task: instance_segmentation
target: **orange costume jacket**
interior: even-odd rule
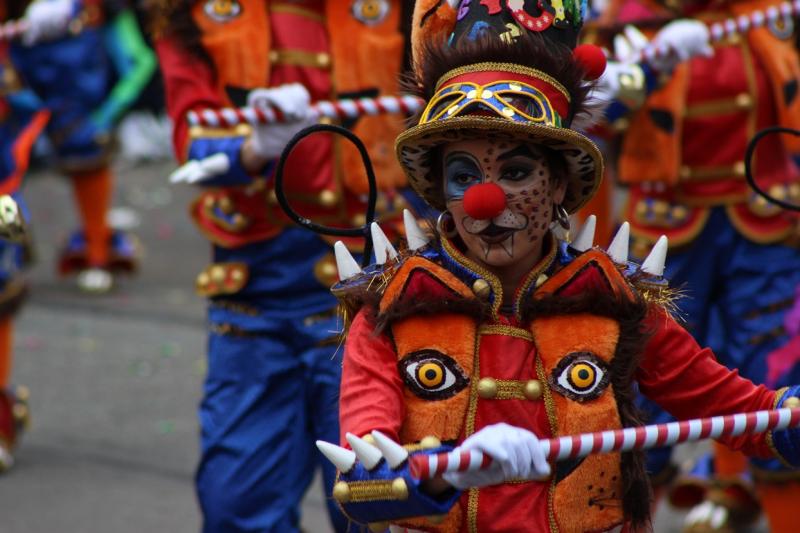
[[[202,54],[210,61],[204,62],[169,34],[156,43],[166,83],[169,114],[175,122],[174,139],[176,152],[181,160],[203,157],[217,151],[230,151],[238,161],[238,149],[250,130],[249,125],[232,128],[189,128],[185,114],[191,110],[244,105],[248,90],[296,82],[304,84],[315,101],[357,96],[398,95],[400,74],[403,65],[404,39],[401,32],[402,2],[395,0],[369,2],[357,9],[349,2],[310,0],[303,2],[282,2],[278,0],[204,0],[193,3],[192,18],[199,31]],[[318,135],[298,145],[287,167],[286,188],[290,201],[304,215],[322,223],[343,226],[363,224],[364,205],[361,198],[368,190],[360,157],[352,146],[326,135]],[[280,210],[267,171],[266,175],[213,182],[192,206],[192,216],[209,239],[220,247],[237,247],[276,236],[288,222]],[[393,192],[405,182],[393,155],[393,140],[404,124],[402,115],[359,118],[355,124],[346,124],[366,143],[380,184],[379,214],[403,208],[403,199]]]
[[[633,385],[681,419],[773,407],[777,393],[755,385],[716,363],[711,351],[702,348],[658,305],[644,303],[642,285],[634,285],[601,249],[593,249],[575,257],[563,243],[552,242],[544,259],[529,274],[514,295],[512,307],[501,307],[503,296],[499,280],[465,257],[445,238],[440,249],[409,257],[392,269],[386,288],[356,315],[346,340],[340,403],[341,434],[365,435],[376,429],[413,449],[437,440],[454,446],[485,426],[501,422],[527,429],[541,437],[560,436],[640,424],[633,406]],[[444,518],[422,518],[400,523],[414,530],[442,532],[473,531],[484,532],[601,532],[624,526],[637,511],[646,514],[650,504],[648,483],[639,454],[608,454],[558,464],[547,481],[512,481],[499,485],[465,491]],[[728,439],[727,444],[761,455],[772,456],[769,436]]]
[[[620,180],[632,187],[626,215],[640,244],[652,243],[662,234],[668,235],[671,247],[690,243],[701,232],[712,206],[724,206],[733,225],[750,240],[761,243],[779,242],[789,236],[793,223],[780,209],[751,192],[744,179],[744,159],[747,143],[759,129],[778,124],[794,128],[800,127],[800,63],[793,32],[779,23],[766,26],[717,44],[713,58],[697,58],[678,66],[669,82],[650,96],[642,109],[632,116],[623,142],[619,170]],[[800,173],[791,158],[800,155],[800,138],[769,137],[762,143],[756,155],[754,168],[758,181],[777,198],[800,200]],[[735,1],[690,16],[710,22],[750,13],[775,3],[768,0]]]

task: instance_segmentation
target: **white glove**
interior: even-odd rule
[[[550,475],[551,469],[538,438],[529,431],[503,423],[485,427],[465,440],[459,448],[463,450],[474,449],[490,455],[493,459],[492,465],[487,469],[474,472],[446,473],[442,477],[454,487],[461,489],[494,485],[513,479],[543,479]]]
[[[254,107],[277,107],[283,114],[288,122],[276,124],[254,126],[251,137],[252,147],[257,154],[266,159],[274,159],[280,156],[284,148],[291,138],[301,130],[315,123],[316,119],[310,110],[310,96],[306,88],[298,82],[267,89],[255,89],[248,94],[248,105]]]
[[[626,25],[623,30],[623,34],[617,34],[614,38],[614,54],[617,61],[623,63],[635,63],[640,60],[642,51],[650,44],[648,39],[639,29],[632,25]]]
[[[710,33],[706,24],[696,20],[681,19],[668,23],[657,33],[652,42],[658,51],[658,56],[654,59],[649,61],[653,67],[662,72],[670,72],[680,63],[688,60],[696,56],[713,57],[714,51],[710,43]]]
[[[194,184],[202,182],[224,174],[228,172],[230,168],[230,162],[228,156],[223,153],[217,153],[205,158],[201,160],[193,160],[189,161],[170,174],[169,179],[170,183],[175,184],[183,183]]]
[[[22,36],[23,45],[30,46],[38,42],[57,38],[66,33],[70,20],[73,15],[73,0],[35,0],[27,9],[24,18],[27,24],[27,28]]]

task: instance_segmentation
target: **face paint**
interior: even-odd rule
[[[552,214],[552,204],[563,199],[564,187],[561,181],[552,180],[549,164],[544,152],[535,145],[505,143],[498,145],[488,140],[472,140],[452,143],[444,147],[444,183],[447,206],[453,216],[457,232],[467,248],[468,255],[490,266],[501,267],[512,265],[534,254],[540,254],[544,236],[549,230]],[[473,184],[491,182],[500,186],[506,194],[506,209],[490,220],[474,219],[467,214],[463,207],[463,194]]]

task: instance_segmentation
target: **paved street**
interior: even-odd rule
[[[198,269],[207,259],[207,245],[187,220],[186,207],[193,193],[190,189],[165,186],[170,163],[126,167],[120,163],[114,218],[133,228],[144,244],[144,259],[139,277],[123,281],[111,295],[90,298],[79,293],[70,282],[57,279],[54,267],[56,251],[76,222],[69,183],[48,172],[36,171],[28,182],[25,192],[33,213],[37,261],[30,273],[31,297],[17,323],[15,382],[30,386],[33,423],[18,452],[16,468],[0,478],[0,532],[5,533],[90,533],[197,532],[200,521],[192,489],[192,474],[197,455],[197,427],[195,411],[205,367],[204,302],[193,294],[193,280]],[[311,490],[304,506],[304,529],[309,533],[327,533],[321,490]],[[656,531],[676,531],[674,515],[660,514]]]

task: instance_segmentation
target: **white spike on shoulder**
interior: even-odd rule
[[[367,470],[372,470],[379,463],[382,458],[381,450],[371,445],[362,439],[351,433],[346,433],[346,439],[351,446],[357,457],[362,463]]]
[[[377,223],[373,222],[370,227],[376,261],[379,264],[385,264],[388,259],[393,259],[397,257],[397,252],[385,234]]]
[[[585,222],[570,245],[574,249],[580,252],[585,252],[593,247],[596,228],[596,215],[589,215]]]
[[[337,241],[334,245],[334,250],[339,278],[342,282],[359,274],[361,270],[358,264],[342,241]]]
[[[402,446],[384,434],[377,430],[373,430],[371,433],[375,441],[376,445],[386,459],[388,464],[392,468],[396,468],[402,464],[408,457],[408,451]]]
[[[413,251],[422,248],[428,244],[428,239],[418,224],[417,221],[413,215],[408,209],[404,209],[403,214],[406,237],[409,249]]]
[[[352,451],[324,441],[317,440],[316,445],[319,450],[340,472],[345,473],[351,470],[356,460],[356,454]]]
[[[623,264],[627,263],[630,237],[630,225],[626,220],[620,227],[608,248],[607,252],[613,261],[618,264]]]
[[[642,264],[641,270],[646,273],[655,276],[663,276],[668,248],[668,238],[663,234],[658,240],[649,254]]]

